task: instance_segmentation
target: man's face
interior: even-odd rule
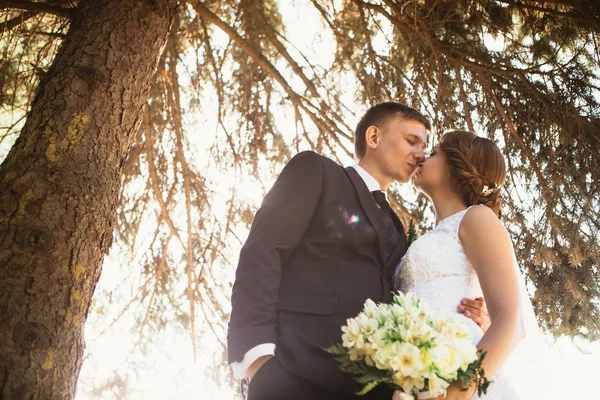
[[[420,122],[413,120],[406,120],[400,116],[393,116],[388,119],[384,125],[380,128],[380,137],[377,146],[373,152],[382,175],[399,183],[405,183],[410,181],[411,177],[419,165],[424,159],[424,153],[426,146],[428,136],[428,132],[425,126]]]

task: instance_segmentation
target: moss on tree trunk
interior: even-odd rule
[[[90,0],[81,2],[64,43],[52,66],[42,80],[23,130],[0,169],[0,399],[66,399],[74,397],[84,349],[83,331],[94,290],[99,278],[103,259],[111,245],[123,165],[133,137],[139,126],[159,57],[165,44],[177,3],[173,0]]]

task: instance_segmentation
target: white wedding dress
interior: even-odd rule
[[[478,343],[483,335],[481,329],[471,320],[456,310],[462,298],[474,298],[483,296],[476,272],[468,260],[458,237],[458,229],[467,209],[449,217],[440,222],[436,228],[422,236],[412,244],[396,270],[394,278],[395,289],[405,293],[412,292],[415,296],[424,300],[430,308],[442,311],[449,317],[464,320],[468,325],[471,331],[474,344]],[[516,387],[513,374],[507,375],[507,364],[496,374],[487,378],[493,381],[483,399],[492,400],[524,400],[532,397],[524,397],[524,393]],[[474,399],[480,398],[475,395]]]

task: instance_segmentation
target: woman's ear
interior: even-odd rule
[[[368,148],[375,149],[378,145],[381,138],[381,132],[378,127],[372,125],[367,128],[367,129],[365,133],[366,144]]]

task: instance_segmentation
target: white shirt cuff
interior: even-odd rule
[[[275,347],[276,347],[274,343],[265,343],[256,346],[246,352],[241,362],[235,362],[231,363],[234,375],[236,379],[244,379],[248,377],[248,368],[259,358],[263,356],[270,355],[275,356]]]

